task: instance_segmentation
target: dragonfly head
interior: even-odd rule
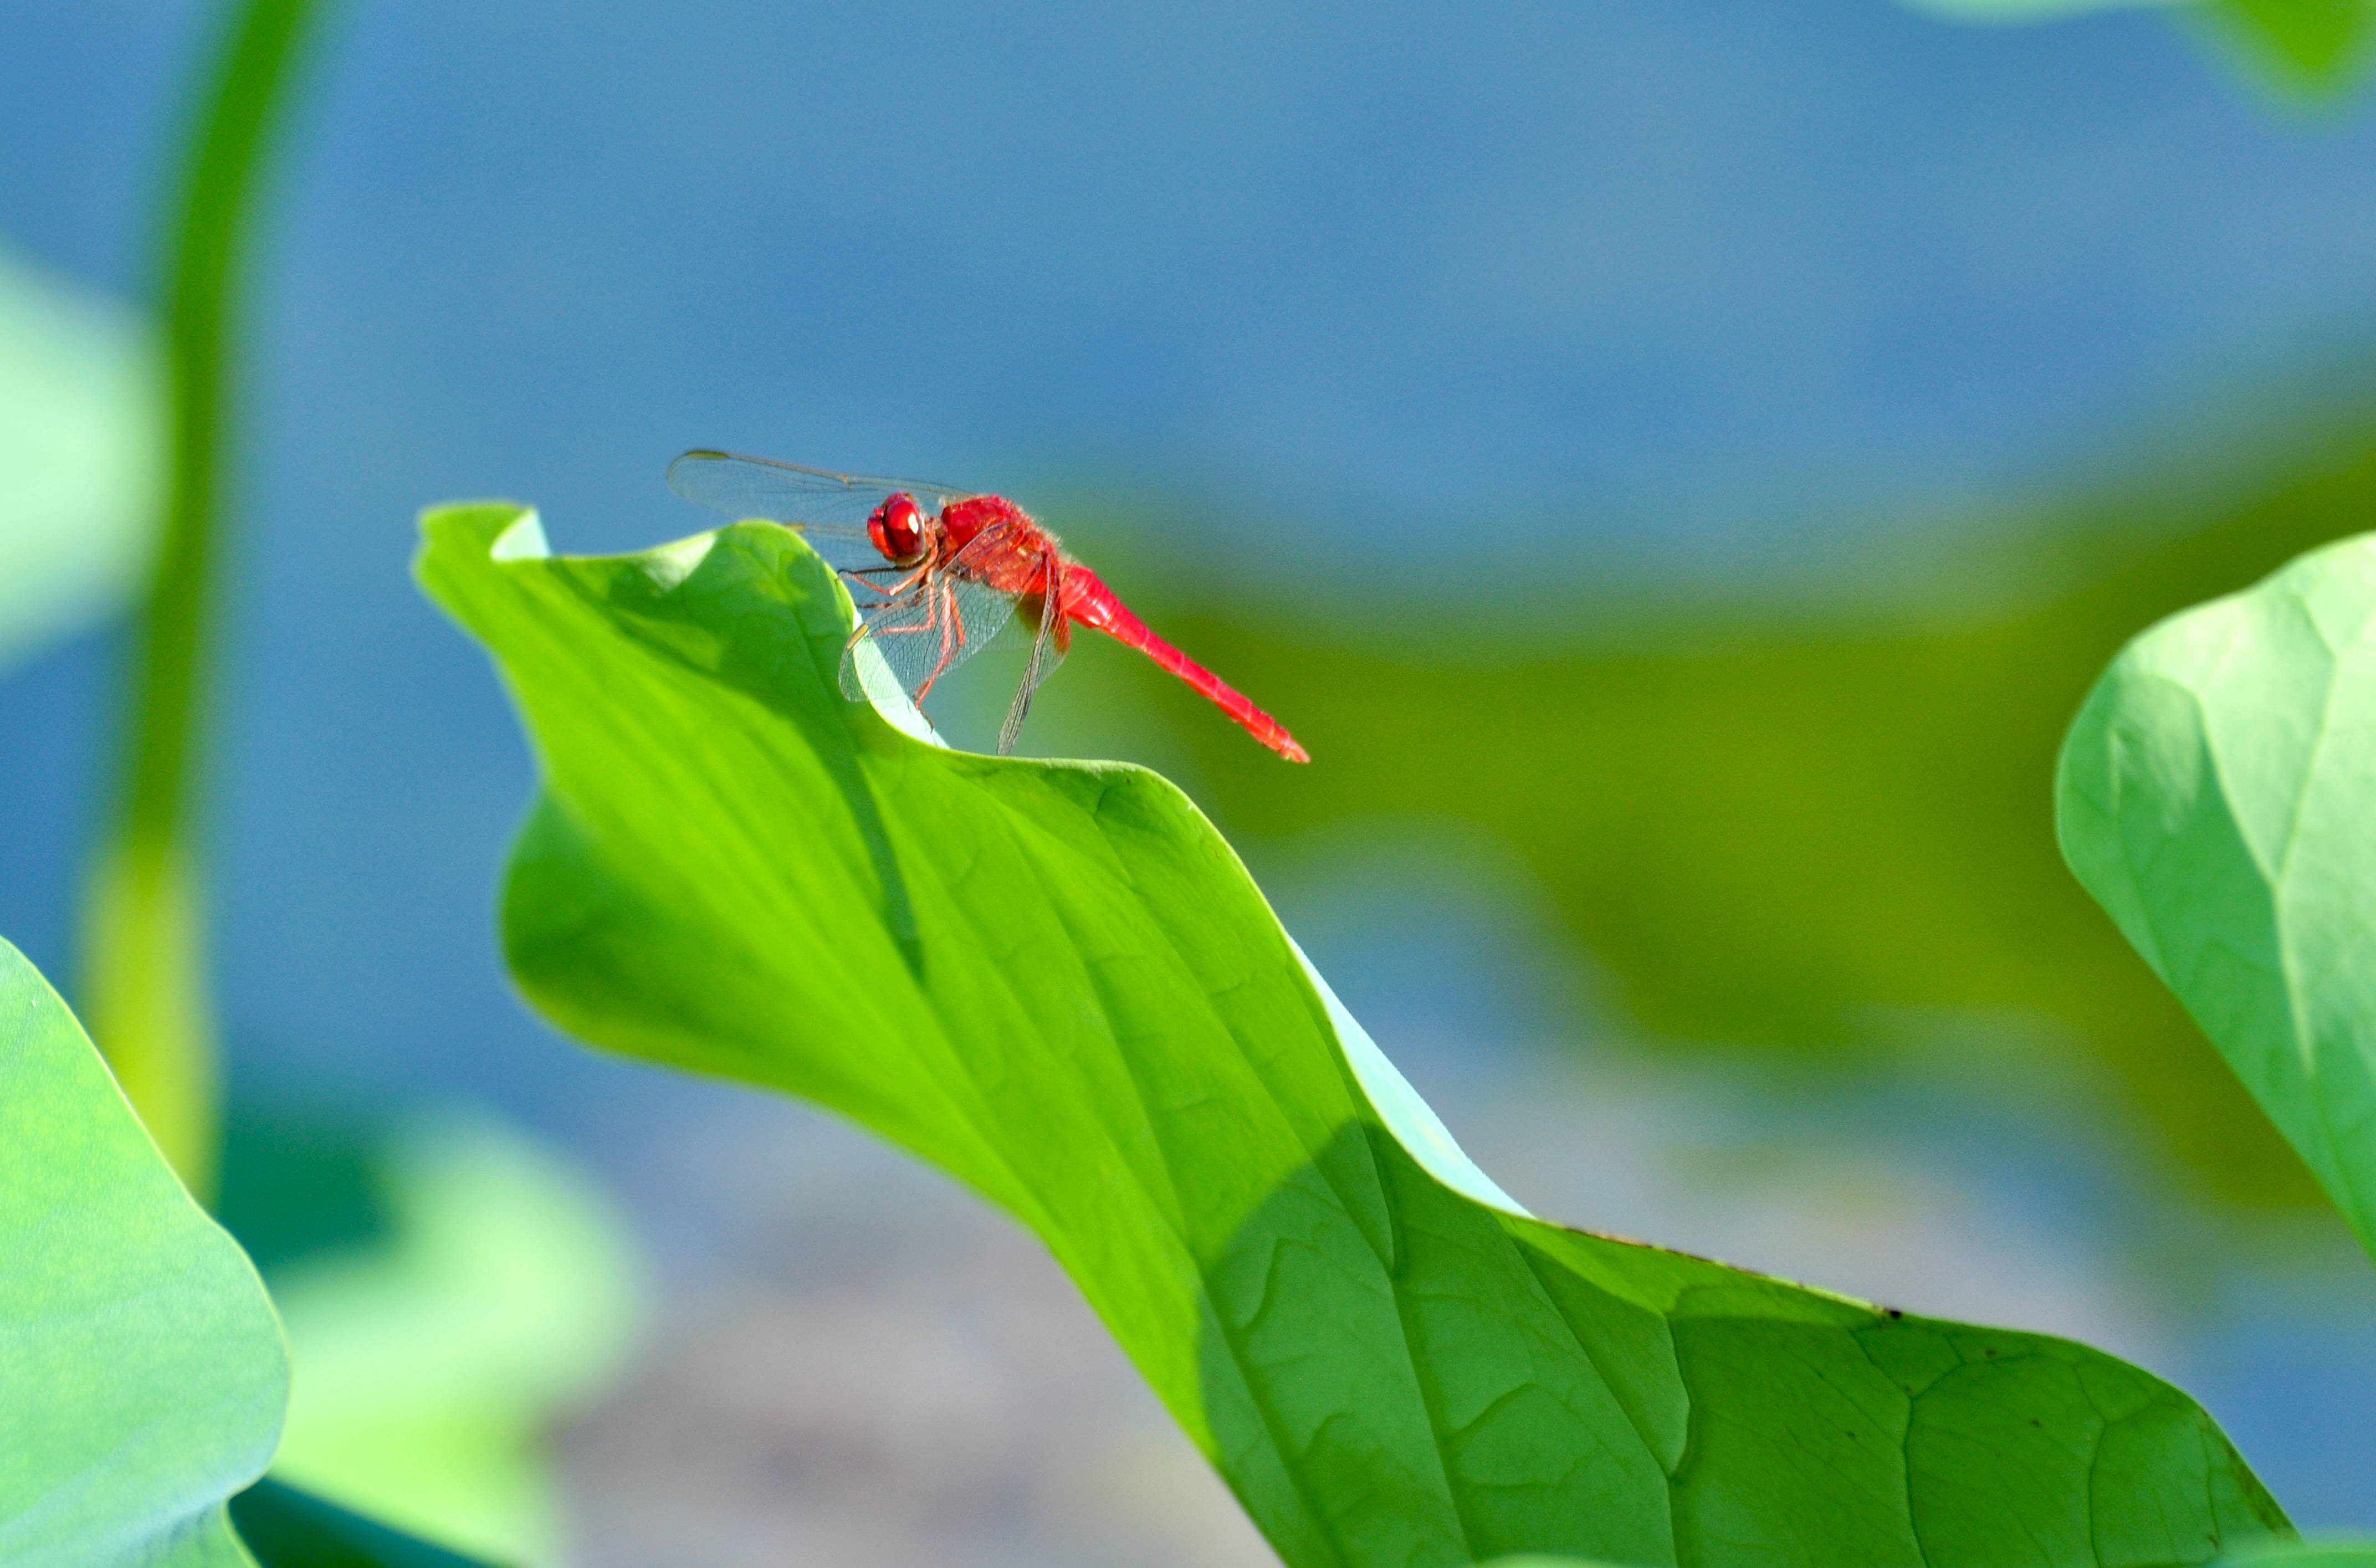
[[[888,496],[869,517],[867,527],[872,542],[894,566],[906,567],[920,564],[930,551],[926,522],[914,498],[904,491]]]

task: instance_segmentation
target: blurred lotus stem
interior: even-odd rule
[[[187,861],[177,844],[117,843],[94,870],[89,890],[85,934],[88,977],[84,1022],[96,1039],[108,1042],[106,1053],[123,1091],[186,1187],[205,1200],[213,1194],[220,1158],[220,1099],[197,887]]]
[[[260,159],[314,6],[311,0],[250,0],[234,9],[223,49],[212,64],[173,218],[164,280],[172,413],[171,474],[162,535],[140,624],[132,699],[128,775],[121,807],[87,894],[83,1012],[132,1104],[193,1194],[210,1200],[220,1155],[219,1099],[203,943],[203,879],[193,839],[192,784],[206,727],[208,636],[214,612],[228,416],[238,288]]]

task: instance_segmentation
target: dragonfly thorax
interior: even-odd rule
[[[930,552],[929,526],[914,498],[905,492],[894,493],[871,513],[866,526],[873,544],[894,566],[906,567],[920,564]]]

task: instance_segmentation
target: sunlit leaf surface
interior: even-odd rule
[[[1913,1318],[1658,1249],[1559,1229],[1504,1208],[1300,959],[1226,844],[1171,785],[1135,767],[990,759],[934,749],[838,695],[849,603],[820,563],[783,529],[746,524],[630,558],[547,559],[531,513],[482,505],[433,513],[419,569],[427,590],[493,650],[538,742],[547,782],[512,862],[503,920],[512,967],[534,1003],[566,1028],[607,1048],[813,1097],[943,1166],[1038,1232],[1290,1564],[1453,1564],[1535,1550],[1640,1562],[2194,1562],[2283,1526],[2280,1514],[2204,1412],[2150,1374],[2067,1341]]]
[[[239,1247],[189,1199],[145,1134],[65,1005],[15,948],[0,942],[0,1559],[17,1568],[117,1568],[247,1563],[224,1517],[224,1499],[257,1477],[273,1453],[287,1392],[287,1366],[278,1326],[261,1284]]]
[[[2148,630],[2118,657],[2080,713],[2064,751],[2058,789],[2060,837],[2073,870],[2196,1018],[2349,1219],[2364,1243],[2376,1249],[2376,536],[2362,536],[2311,552],[2253,588],[2181,613]]]

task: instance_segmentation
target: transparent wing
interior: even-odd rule
[[[888,495],[905,491],[930,512],[971,493],[932,482],[841,474],[711,450],[694,450],[676,457],[668,469],[668,484],[682,497],[737,519],[758,517],[782,522],[800,531],[828,563],[842,570],[879,567],[884,564],[864,529],[867,517]]]
[[[996,750],[1001,756],[1012,754],[1037,690],[1064,656],[1054,638],[1062,620],[1060,592],[1039,594],[1040,612],[1025,671],[1000,732]],[[1050,559],[1048,581],[1061,582],[1056,563]],[[1010,621],[1010,627],[1021,627],[1024,619],[1018,616]]]
[[[864,674],[857,663],[859,641],[871,644],[896,682],[919,707],[942,675],[999,639],[1013,620],[1018,594],[992,588],[970,569],[1005,546],[1003,528],[986,529],[944,566],[897,595],[870,600],[870,590],[862,579],[852,585],[852,598],[865,624],[841,663],[842,692],[852,700],[866,699]]]

